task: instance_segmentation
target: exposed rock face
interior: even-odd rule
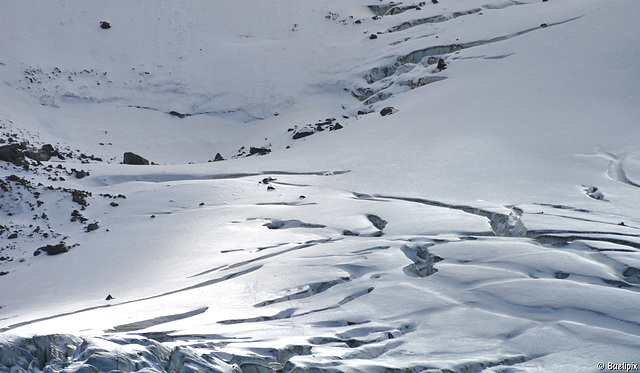
[[[109,22],[105,21],[101,21],[100,24],[100,26],[101,28],[107,30],[105,29],[109,29],[111,28],[111,24]]]
[[[138,155],[131,152],[125,152],[123,158],[123,164],[136,165],[148,165],[150,164],[148,160]]]

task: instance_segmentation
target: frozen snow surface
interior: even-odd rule
[[[640,53],[639,2],[631,0],[455,0],[390,2],[361,0],[285,1],[33,1],[3,1],[0,13],[0,372],[594,372],[640,361]]]

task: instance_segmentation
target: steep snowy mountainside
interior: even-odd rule
[[[640,350],[640,287],[640,128],[639,28],[635,25],[640,3],[626,0],[455,0],[391,2],[383,1],[240,1],[228,2],[181,1],[165,2],[120,1],[68,3],[53,1],[8,2],[0,7],[0,170],[0,372],[170,371],[499,372],[597,371],[599,362],[633,362]],[[122,165],[124,152],[132,152],[155,164]]]

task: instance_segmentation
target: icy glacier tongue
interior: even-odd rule
[[[597,371],[599,363],[634,363],[640,352],[640,194],[638,47],[640,3],[620,0],[550,1],[483,0],[423,2],[350,1],[296,2],[243,0],[232,2],[82,2],[13,2],[2,5],[0,28],[3,50],[0,56],[0,213],[0,372],[312,372],[437,372]],[[126,151],[149,160],[150,165],[121,164]]]

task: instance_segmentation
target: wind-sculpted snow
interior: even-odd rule
[[[84,314],[78,328],[103,326],[109,336],[90,338],[68,336],[65,347],[45,347],[55,357],[38,357],[30,340],[13,337],[4,342],[5,369],[18,366],[80,371],[81,367],[112,370],[162,372],[190,365],[193,369],[227,371],[257,367],[268,370],[325,369],[347,370],[356,365],[368,369],[421,369],[436,346],[447,346],[440,358],[428,359],[430,369],[473,370],[491,366],[521,366],[548,358],[526,340],[541,338],[582,338],[569,331],[581,324],[581,335],[636,338],[640,331],[633,309],[639,306],[638,229],[633,223],[607,225],[608,216],[541,205],[514,206],[493,212],[477,207],[409,197],[374,196],[313,186],[322,175],[278,175],[280,195],[258,192],[262,174],[227,179],[177,178],[164,184],[189,189],[202,187],[217,188],[225,184],[244,190],[234,210],[224,205],[185,209],[178,220],[210,219],[213,236],[239,225],[249,239],[244,245],[278,244],[256,249],[249,246],[235,250],[212,249],[228,253],[193,262],[179,270],[169,270],[158,284],[165,291],[133,299],[118,294],[102,308],[98,300],[82,302],[93,307],[26,322],[17,314],[5,321],[5,330],[33,330],[41,324]],[[582,354],[600,346],[588,339],[580,339],[580,347],[564,346],[561,354]],[[153,306],[177,301],[192,308],[184,312],[166,312]],[[359,231],[369,225],[385,235],[343,235],[344,230]],[[490,337],[499,349],[509,347],[510,355],[490,351],[480,347]],[[303,192],[312,204],[299,205],[283,203]],[[281,357],[272,359],[258,352],[266,346]],[[158,244],[155,255],[167,255],[171,246]],[[456,333],[466,334],[467,346],[454,343]],[[149,197],[129,194],[129,200],[144,204]],[[135,318],[123,311],[138,303]],[[236,216],[220,220],[215,218],[225,210]],[[451,363],[464,350],[466,363]],[[254,219],[270,209],[271,220]],[[91,321],[105,312],[110,316],[102,322]],[[621,356],[632,350],[617,344]],[[557,226],[572,226],[570,231],[557,230]],[[196,248],[182,247],[181,256]],[[298,325],[306,325],[304,334],[297,332]],[[110,227],[115,232],[122,230],[113,222]],[[107,292],[104,282],[95,288]],[[483,320],[471,324],[460,320]],[[606,304],[592,300],[607,298]],[[120,288],[116,281],[109,287]]]

